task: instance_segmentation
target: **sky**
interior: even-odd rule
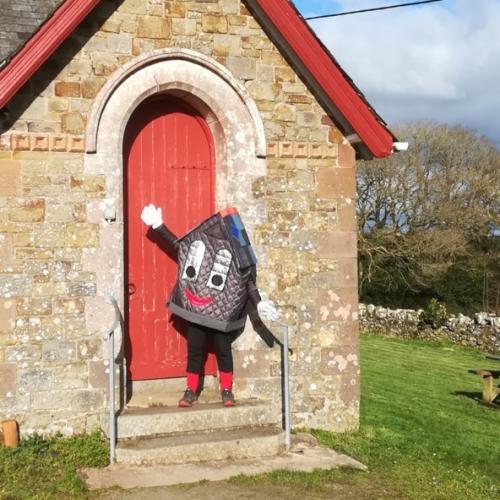
[[[463,126],[488,137],[500,148],[500,0],[444,0],[439,2],[416,6],[309,21],[310,25],[381,116],[390,125],[415,121],[429,121]],[[417,0],[292,0],[304,17],[405,3]]]

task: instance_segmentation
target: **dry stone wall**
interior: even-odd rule
[[[253,195],[239,211],[250,214],[253,240],[259,259],[259,286],[263,294],[276,301],[290,332],[293,424],[343,431],[358,427],[359,389],[354,152],[240,1],[234,0],[173,1],[155,0],[103,1],[9,104],[3,116],[0,157],[0,416],[17,417],[25,431],[74,433],[97,426],[107,398],[102,335],[113,319],[95,272],[86,267],[87,256],[99,256],[108,243],[98,204],[107,196],[109,180],[100,172],[89,174],[84,167],[84,143],[88,119],[99,91],[114,72],[134,58],[165,47],[187,48],[209,56],[227,68],[246,88],[256,104],[264,124],[267,143],[266,175],[255,179],[251,188]],[[238,395],[279,398],[279,352],[269,350],[256,338],[235,344],[235,371]],[[103,308],[90,319],[88,315],[89,304]]]
[[[423,310],[401,309],[391,309],[379,306],[359,304],[360,327],[374,333],[387,334],[405,338],[416,338],[436,340],[445,338],[454,343],[466,346],[476,347],[491,353],[500,353],[500,317],[484,312],[476,313],[473,318],[461,314],[448,316],[444,325],[436,328],[422,321]]]

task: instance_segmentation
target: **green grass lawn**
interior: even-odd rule
[[[486,360],[483,353],[451,345],[364,335],[361,339],[361,423],[359,432],[337,435],[322,431],[311,431],[322,443],[357,459],[369,467],[369,472],[347,471],[319,471],[312,474],[300,474],[281,471],[261,477],[264,481],[315,488],[318,496],[322,490],[327,499],[329,488],[334,498],[338,484],[349,488],[353,498],[478,499],[500,498],[500,409],[480,405],[481,379],[466,372],[470,368],[489,367],[494,361]]]
[[[102,438],[99,431],[89,435],[66,439],[57,437],[47,441],[38,436],[33,436],[22,441],[21,446],[15,449],[0,447],[0,499],[50,499],[83,498],[87,496],[86,486],[77,473],[77,469],[84,466],[102,467],[108,464],[108,445]]]
[[[322,432],[314,432],[321,441],[360,460],[370,468],[369,476],[380,481],[388,480],[397,491],[412,498],[500,498],[500,409],[484,406],[477,402],[481,395],[481,378],[467,373],[468,369],[494,366],[496,362],[485,359],[484,354],[449,344],[435,344],[364,335],[361,340],[361,427],[359,433],[337,436]]]
[[[312,431],[324,444],[359,460],[370,468],[368,472],[348,470],[318,471],[310,474],[281,471],[261,476],[241,477],[231,481],[231,488],[238,484],[243,488],[261,488],[254,498],[269,498],[269,491],[304,493],[303,498],[369,499],[376,498],[454,499],[500,499],[500,409],[480,405],[481,378],[467,373],[468,368],[495,366],[495,361],[486,360],[483,353],[447,344],[438,344],[363,335],[361,341],[361,369],[362,381],[361,424],[359,432],[341,435],[320,431]],[[57,439],[49,443],[33,437],[16,450],[0,448],[0,498],[71,498],[87,496],[84,485],[75,472],[80,466],[101,466],[107,463],[107,446],[98,434],[68,440]],[[207,485],[207,492],[218,486]]]

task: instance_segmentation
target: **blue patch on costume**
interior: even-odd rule
[[[250,243],[249,239],[242,221],[238,214],[232,214],[222,218],[231,236],[231,243],[237,258],[240,268],[245,268],[256,264],[257,260]]]
[[[229,220],[231,230],[231,234],[238,242],[242,247],[247,246],[249,243],[247,238],[245,238],[246,234],[244,227],[241,220],[239,216],[235,215],[230,215]]]

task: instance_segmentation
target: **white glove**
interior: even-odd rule
[[[275,307],[274,303],[269,300],[264,300],[259,302],[257,306],[257,310],[260,318],[264,320],[275,321],[279,318],[279,314]]]
[[[162,209],[156,207],[152,203],[143,208],[141,215],[141,219],[146,225],[151,226],[154,230],[163,224],[162,215]]]

